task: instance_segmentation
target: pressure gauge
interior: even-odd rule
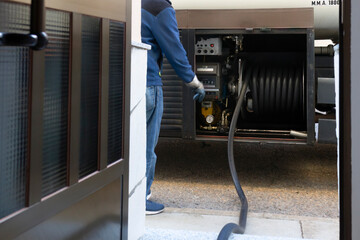
[[[212,115],[208,115],[206,118],[206,122],[209,124],[213,123],[214,119],[214,116]]]

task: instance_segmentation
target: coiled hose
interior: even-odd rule
[[[250,91],[252,92],[253,110],[256,116],[260,116],[285,114],[288,115],[301,114],[303,110],[301,110],[303,98],[302,91],[303,93],[302,70],[301,66],[297,68],[287,67],[278,68],[272,67],[262,67],[260,70],[257,66],[252,72],[250,84]]]
[[[227,240],[232,233],[243,234],[245,231],[247,219],[248,208],[248,204],[247,199],[241,186],[237,174],[234,159],[233,148],[234,134],[235,134],[237,122],[239,114],[247,88],[248,84],[251,74],[251,70],[250,68],[245,77],[245,79],[241,89],[240,95],[238,99],[232,119],[230,126],[228,140],[228,160],[231,174],[236,190],[241,202],[241,207],[239,221],[239,225],[234,223],[229,223],[224,226],[220,232],[217,239],[220,240]]]

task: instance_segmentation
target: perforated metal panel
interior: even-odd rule
[[[164,111],[162,120],[161,125],[161,129],[160,136],[182,136],[183,116],[183,81],[178,76],[166,58],[164,58],[162,76],[163,87],[164,105]]]
[[[42,185],[42,196],[52,193],[66,186],[67,172],[67,143],[68,121],[68,102],[69,80],[69,61],[70,39],[70,14],[58,11],[48,10],[46,13],[46,31],[49,37],[49,43],[45,51],[45,77],[44,92],[43,143]]]
[[[112,21],[110,21],[110,41],[109,46],[110,50],[109,59],[109,105],[108,128],[108,164],[112,163],[122,157],[122,137],[123,101],[123,92],[124,70],[124,29],[125,25],[123,23]]]
[[[162,119],[161,126],[160,136],[171,137],[181,137],[183,128],[183,81],[176,73],[165,56],[163,61],[162,76],[163,89],[164,105],[164,110]],[[182,41],[181,29],[179,32],[180,36],[180,40]]]
[[[86,16],[82,16],[82,50],[81,89],[81,114],[80,147],[79,176],[81,178],[97,170],[98,148],[98,123],[99,101],[99,77],[100,71],[99,67],[100,51],[100,19],[98,18]]]
[[[0,218],[5,216],[25,207],[26,191],[26,163],[28,156],[28,117],[29,79],[29,52],[28,48],[18,47],[0,47]],[[0,32],[27,33],[29,29],[30,18],[29,13],[30,10],[28,6],[17,4],[0,2]]]

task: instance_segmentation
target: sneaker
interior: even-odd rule
[[[149,193],[146,197],[146,200],[149,200],[151,196],[151,189]]]
[[[160,213],[164,211],[164,205],[159,203],[153,202],[149,200],[147,200],[146,203],[146,215],[152,215]]]

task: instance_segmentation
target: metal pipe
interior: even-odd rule
[[[13,46],[26,47],[30,47],[34,50],[40,50],[46,47],[48,40],[47,34],[45,32],[45,9],[44,0],[31,0],[31,21],[30,32],[29,34],[9,33],[4,33],[0,32],[0,46]]]
[[[217,130],[217,127],[215,126],[200,126],[200,129],[209,130]]]
[[[44,0],[32,0],[31,3],[31,18],[30,33],[33,34],[37,35],[38,38],[37,43],[32,49],[36,50],[40,50],[45,48],[48,43],[48,37],[46,33],[45,32],[45,24],[46,20],[45,13],[45,5]]]
[[[45,30],[45,9],[44,0],[32,0],[31,3],[31,21],[30,32],[33,33],[37,33],[44,32]]]
[[[305,133],[293,130],[290,130],[290,135],[295,137],[305,139],[307,138],[307,134]]]

